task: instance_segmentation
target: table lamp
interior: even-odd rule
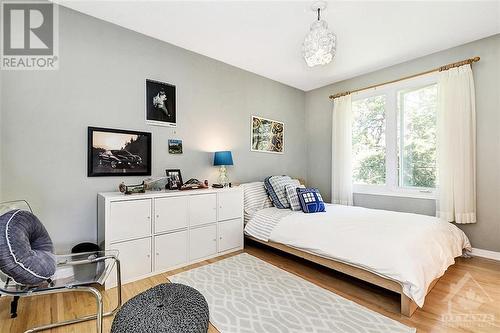
[[[231,165],[233,165],[233,161],[231,151],[217,151],[214,155],[214,161],[213,165],[216,166],[220,166],[219,171],[219,184],[224,185],[222,186],[227,187],[229,183],[229,179],[228,181],[226,166]]]

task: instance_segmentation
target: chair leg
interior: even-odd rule
[[[80,286],[71,288],[58,290],[57,292],[44,292],[46,294],[50,294],[60,292],[83,291],[91,293],[96,297],[96,303],[97,313],[93,315],[86,316],[75,319],[68,320],[61,322],[46,325],[33,328],[24,332],[29,333],[38,332],[59,327],[83,322],[92,320],[96,320],[96,326],[97,330],[96,333],[102,333],[103,321],[103,317],[114,315],[117,310],[118,310],[119,306],[112,311],[103,314],[103,307],[102,296],[100,292],[96,289],[92,287],[86,287]],[[39,295],[44,293],[37,293]]]
[[[97,320],[96,324],[97,332],[95,333],[102,333],[102,323],[104,317],[113,316],[118,311],[122,304],[121,281],[121,272],[120,261],[116,259],[117,271],[117,305],[115,309],[107,313],[103,313],[102,295],[100,293],[97,289],[90,287],[84,287],[82,286],[65,289],[37,293],[38,295],[45,294],[50,294],[63,292],[84,291],[92,293],[95,296],[97,304],[97,312],[96,314],[52,324],[45,325],[27,330],[25,333],[33,333],[59,327],[83,322],[93,320]]]
[[[18,303],[20,298],[19,296],[14,296],[12,301],[11,302],[11,311],[10,309],[11,318],[16,318],[17,316]]]

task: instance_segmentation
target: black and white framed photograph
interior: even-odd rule
[[[167,189],[171,190],[179,190],[183,184],[181,173],[182,172],[178,169],[167,169],[166,171],[166,175],[168,179]]]
[[[146,104],[145,109],[146,123],[152,125],[175,127],[177,126],[176,101],[176,89],[175,85],[147,79],[146,82],[146,90],[145,94]]]
[[[126,176],[151,175],[151,133],[117,129],[88,127],[88,177],[105,176]]]

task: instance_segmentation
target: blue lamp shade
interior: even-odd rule
[[[219,151],[214,153],[214,161],[213,165],[216,166],[225,165],[225,166],[229,165],[233,165],[233,161],[231,151]]]

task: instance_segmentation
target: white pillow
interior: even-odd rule
[[[254,182],[250,183],[242,184],[244,195],[244,223],[246,224],[255,213],[261,209],[268,208],[273,206],[271,201],[268,196],[263,182]]]
[[[297,192],[296,188],[305,188],[305,186],[303,185],[299,185],[299,186],[292,184],[289,184],[285,185],[285,190],[290,207],[292,211],[300,211],[301,209],[300,201]]]

